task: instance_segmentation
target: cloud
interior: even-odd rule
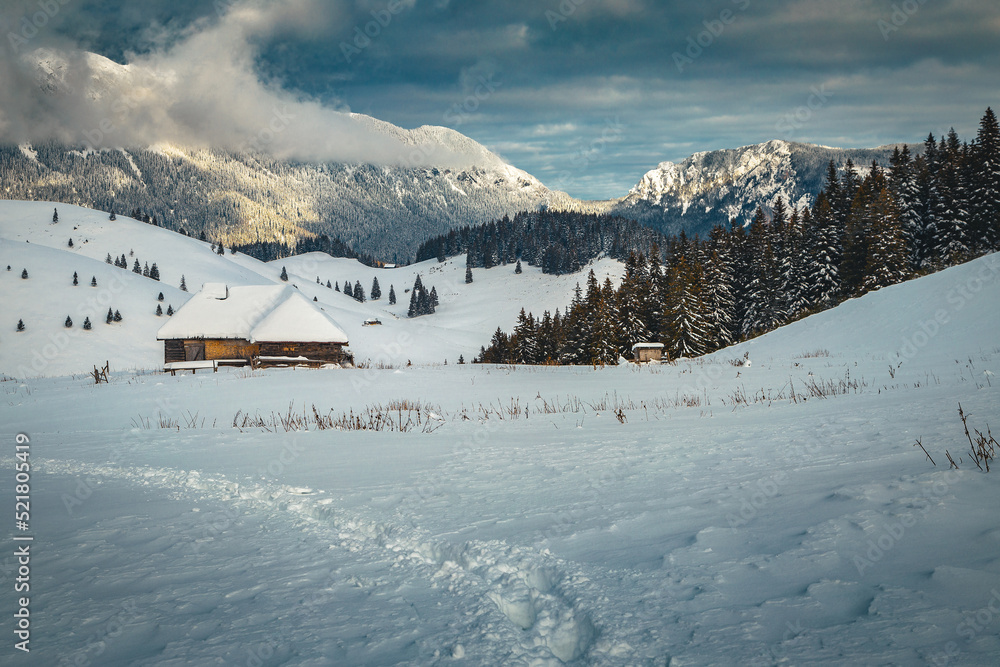
[[[186,146],[265,151],[281,158],[384,164],[466,165],[471,159],[437,144],[421,145],[409,134],[349,113],[346,106],[330,99],[324,103],[282,88],[279,81],[263,81],[254,66],[261,45],[271,39],[293,35],[317,37],[339,20],[335,6],[315,0],[280,0],[276,2],[238,1],[226,6],[221,16],[202,17],[184,28],[183,33],[161,41],[172,45],[142,54],[129,53],[127,66],[83,51],[54,37],[45,41],[54,45],[25,49],[15,57],[3,57],[0,72],[0,137],[10,142],[53,140],[95,148],[172,143]]]

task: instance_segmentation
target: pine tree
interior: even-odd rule
[[[280,280],[287,282],[289,279],[287,272],[285,267],[283,265],[282,270],[280,276]]]
[[[526,314],[523,307],[518,316],[517,323],[514,329],[512,340],[514,355],[514,362],[524,364],[531,364],[536,363],[537,357],[537,343],[536,332],[533,319]]]
[[[466,266],[465,283],[469,284],[473,282],[473,276],[471,266]]]
[[[225,254],[224,246],[222,242],[221,241],[218,245],[216,252],[217,252],[217,255],[222,256]]]
[[[107,264],[112,264],[113,262],[110,253],[108,253],[105,260]]]
[[[726,258],[728,254],[725,248],[719,247],[711,252],[704,266],[703,302],[706,319],[706,339],[707,351],[727,347],[735,342],[734,331],[734,302],[731,269]]]
[[[875,207],[873,225],[871,231],[870,249],[861,292],[866,292],[875,290],[903,281],[909,274],[909,258],[898,210],[895,200],[887,189],[881,189]]]
[[[978,167],[972,179],[970,230],[975,248],[981,251],[1000,250],[1000,126],[993,110],[989,106],[981,119],[975,144],[972,150],[972,159]]]
[[[160,304],[158,304],[155,311],[155,315],[158,316],[162,316],[163,312],[162,307]]]
[[[128,266],[126,255],[123,253],[120,260],[120,268],[126,269]]]
[[[70,316],[67,316],[66,321],[65,319],[64,326],[67,328],[72,328],[73,324],[72,320]]]
[[[92,279],[90,285],[92,287],[97,287],[97,285],[96,276],[92,276]]]
[[[464,365],[465,363],[464,357],[461,353],[459,357],[457,363],[460,365]]]
[[[159,281],[160,279],[160,274],[156,263],[154,262],[150,268],[150,272],[149,277],[154,280]]]
[[[69,238],[68,245],[69,248],[73,248],[74,246],[73,239],[71,238]]]
[[[390,283],[389,302],[390,305],[395,305],[397,301],[396,296],[394,289],[394,286]]]
[[[335,291],[337,292],[341,292],[340,286],[337,282],[334,286]]]
[[[112,207],[112,209],[109,216],[109,220],[112,221],[116,221],[116,215],[114,210]]]
[[[162,292],[159,292],[157,299],[157,301],[161,302],[164,301],[164,296]]]
[[[702,269],[697,262],[688,263],[687,259],[682,256],[672,269],[671,288],[666,309],[669,314],[669,335],[667,343],[671,358],[699,356],[707,351],[708,324],[704,307],[700,295],[702,288]]]
[[[522,274],[523,271],[522,268],[520,259],[518,259],[516,265],[515,270],[515,274]]]
[[[25,326],[23,322],[23,320],[19,319],[16,329],[17,332],[22,332],[25,330]]]
[[[345,280],[344,285],[343,293],[347,296],[353,297],[353,286],[349,280]]]
[[[52,218],[52,222],[54,223],[58,223],[59,221],[58,212],[56,208],[54,208],[54,212]]]
[[[182,273],[182,277],[181,281],[180,286],[181,291],[187,292],[188,290],[186,283],[185,277]]]
[[[74,271],[73,278],[73,282],[72,284],[77,287],[79,283],[78,279],[78,275],[76,271]]]
[[[355,299],[359,302],[365,302],[366,298],[363,288],[361,285],[360,281],[356,281],[353,291],[353,295]]]
[[[83,329],[86,330],[91,330],[92,328],[92,324],[88,315],[85,319],[85,320],[83,324]]]
[[[330,281],[329,280],[326,282],[326,286],[328,289],[332,289],[332,286]]]
[[[433,285],[429,294],[429,301],[432,314],[439,305],[439,300],[438,295],[436,291],[436,287]]]
[[[106,322],[107,324],[111,324],[114,320],[114,313],[110,307],[109,309],[106,318]]]
[[[377,276],[374,277],[370,293],[370,297],[373,301],[381,299],[381,289],[378,280]]]
[[[28,279],[29,276],[27,271],[26,268],[22,270],[21,277],[23,279]]]
[[[115,310],[113,318],[115,322],[121,322],[123,318],[118,310]]]
[[[168,305],[167,314],[168,316],[172,316],[174,313],[174,309],[173,311],[172,305]]]
[[[133,266],[132,271],[134,273],[142,275],[142,268],[139,263],[138,259],[136,259]]]
[[[145,277],[149,278],[150,276],[150,269],[148,263],[149,262],[146,262],[142,270],[142,275]]]

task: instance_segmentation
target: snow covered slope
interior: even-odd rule
[[[707,358],[663,366],[610,368],[439,366],[334,371],[229,369],[207,376],[114,373],[110,385],[64,377],[0,382],[2,438],[24,432],[30,439],[31,501],[31,656],[8,649],[6,664],[257,665],[923,665],[994,665],[1000,652],[1000,541],[997,472],[981,473],[971,459],[957,408],[960,402],[972,427],[985,431],[998,413],[1000,256],[993,255],[864,297]],[[342,428],[285,429],[318,416],[338,420]],[[376,415],[401,430],[345,430]],[[9,590],[14,574],[10,555],[0,570],[0,583]],[[13,497],[13,474],[0,475],[0,496]],[[0,468],[14,470],[13,446],[0,454]],[[0,619],[0,632],[13,637],[13,615]],[[948,471],[946,449],[960,468]],[[919,439],[937,465],[913,444]]]
[[[120,216],[112,223],[104,213],[62,204],[1,201],[0,206],[0,291],[5,307],[0,318],[0,372],[21,377],[81,373],[110,360],[113,369],[161,367],[163,350],[155,335],[166,316],[155,316],[158,293],[163,292],[162,310],[178,309],[191,295],[179,289],[182,277],[192,293],[208,282],[235,285],[280,284],[282,266],[305,297],[314,300],[347,332],[356,360],[393,365],[456,362],[461,354],[470,361],[498,327],[510,330],[522,305],[537,314],[567,306],[577,282],[585,282],[585,275],[548,276],[529,266],[518,276],[511,265],[475,271],[475,282],[465,285],[465,263],[456,259],[442,264],[432,261],[397,269],[373,269],[355,261],[314,253],[266,264],[242,254],[218,256],[207,243]],[[428,289],[436,287],[441,303],[436,314],[408,320],[409,291],[419,273]],[[324,285],[361,282],[367,297],[377,276],[383,292],[382,300],[360,303]],[[618,282],[624,267],[615,260],[599,260],[592,265],[601,281],[607,276]],[[156,263],[162,279],[157,282],[130,271],[136,259],[142,265]],[[130,269],[121,269],[104,262],[107,255],[126,256]],[[124,321],[109,326],[104,323],[108,307],[120,311]],[[399,303],[388,305],[389,287],[394,287]],[[368,318],[380,318],[383,326],[362,326]],[[87,316],[94,325],[88,332],[81,328]],[[23,320],[26,331],[16,332],[17,321]],[[52,223],[53,208],[59,211],[59,223]],[[79,287],[72,286],[72,273],[77,272]],[[29,279],[20,279],[22,270],[28,270]],[[74,327],[63,326],[68,315]]]

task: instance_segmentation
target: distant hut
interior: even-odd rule
[[[227,287],[223,284],[207,283],[159,329],[156,339],[164,341],[164,363],[167,371],[214,367],[221,365],[250,365],[259,366],[340,364],[345,358],[344,348],[348,343],[348,337],[328,315],[291,286],[279,285]]]
[[[662,360],[664,345],[661,343],[637,343],[632,346],[633,361],[637,363],[658,362]]]

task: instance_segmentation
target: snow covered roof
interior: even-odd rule
[[[632,350],[643,349],[662,349],[665,345],[661,343],[637,343],[632,346]]]
[[[248,340],[252,342],[311,342],[348,344],[348,337],[332,318],[310,302],[290,286],[270,285],[226,287],[218,284],[207,284],[197,293],[160,328],[157,334],[157,340],[196,338]]]

